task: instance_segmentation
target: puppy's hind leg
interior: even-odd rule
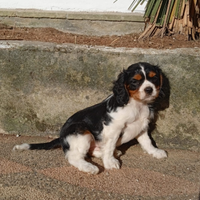
[[[81,171],[92,174],[97,174],[99,171],[98,167],[86,161],[85,158],[90,148],[91,140],[92,142],[93,138],[91,134],[79,134],[75,135],[71,135],[67,136],[66,141],[69,145],[69,149],[70,150],[66,151],[66,157],[71,165],[72,165],[77,168]]]

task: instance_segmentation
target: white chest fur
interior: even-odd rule
[[[147,130],[149,121],[149,117],[150,113],[149,109],[147,105],[137,101],[133,100],[131,100],[128,105],[122,108],[119,108],[116,113],[111,113],[111,117],[113,117],[113,123],[111,126],[120,128],[118,129],[120,130],[121,129],[120,135],[122,132],[122,136],[118,139],[117,146],[118,146],[124,143],[128,142],[136,137],[142,132]]]
[[[110,114],[111,118],[112,117],[114,125],[117,121],[117,123],[123,126],[127,126],[128,125],[136,122],[141,123],[145,122],[146,120],[148,121],[149,116],[150,112],[148,107],[147,105],[142,103],[135,100],[131,100],[125,107],[121,107],[117,109],[117,111]]]
[[[149,121],[149,111],[150,113],[148,106],[134,100],[131,100],[127,105],[123,107],[119,107],[115,112],[111,112],[110,115],[112,119],[112,121],[107,127],[105,124],[101,135],[102,139],[101,142],[97,142],[96,144],[96,148],[94,150],[93,155],[97,157],[101,157],[102,155],[102,151],[105,147],[109,149],[110,148],[105,146],[108,142],[109,140],[114,146],[118,146],[131,140],[138,136],[142,131],[147,129]],[[120,137],[121,133],[123,135]]]
[[[123,107],[119,107],[115,112],[110,112],[110,117],[112,118],[112,122],[107,126],[104,126],[104,128],[102,134],[102,139],[109,138],[118,139],[121,133],[125,133],[122,135],[124,136],[128,134],[129,137],[126,136],[125,138],[129,138],[130,140],[137,136],[142,131],[148,127],[149,119],[149,111],[150,113],[148,106],[142,103],[132,99],[127,105]]]

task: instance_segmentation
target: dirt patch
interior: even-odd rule
[[[101,46],[119,47],[136,48],[148,48],[163,49],[186,48],[200,48],[200,39],[195,41],[187,41],[186,36],[182,35],[178,35],[166,36],[163,38],[152,38],[147,40],[141,41],[138,40],[139,34],[131,34],[119,36],[91,36],[81,35],[69,33],[65,33],[52,28],[25,28],[7,27],[0,25],[0,40],[19,40],[32,41],[51,42],[60,44],[67,43],[79,44],[83,45],[96,46],[94,45]]]

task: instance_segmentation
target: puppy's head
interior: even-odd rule
[[[128,103],[129,99],[132,98],[135,100],[145,103],[150,103],[154,101],[158,96],[161,88],[162,86],[162,73],[160,69],[156,66],[154,66],[148,63],[137,63],[132,65],[126,70],[125,70],[120,74],[119,75],[117,80],[114,85],[113,91],[115,96],[117,100],[120,105],[124,105]]]

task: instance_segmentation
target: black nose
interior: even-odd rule
[[[144,90],[146,93],[150,95],[153,91],[153,88],[151,87],[146,87]]]

